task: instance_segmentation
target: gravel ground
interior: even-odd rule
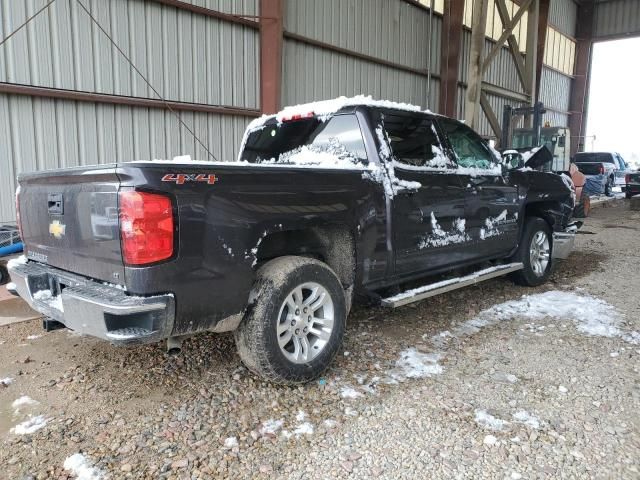
[[[640,395],[638,371],[640,348],[630,335],[607,337],[582,334],[570,318],[532,318],[526,314],[462,335],[455,329],[492,306],[530,294],[556,290],[599,298],[614,306],[624,317],[619,327],[624,334],[639,330],[640,215],[621,202],[615,207],[595,210],[578,238],[576,253],[558,266],[550,283],[537,289],[523,289],[502,278],[393,311],[357,307],[349,318],[347,337],[339,358],[321,381],[297,388],[274,386],[255,379],[242,367],[230,336],[202,335],[188,341],[180,357],[168,356],[160,345],[121,349],[64,331],[43,334],[36,320],[0,328],[0,377],[14,380],[0,389],[0,478],[74,478],[64,460],[77,453],[83,454],[86,478],[162,478],[175,479],[210,478],[640,478]],[[20,435],[9,430],[27,419],[47,423],[34,433]],[[447,330],[455,334],[437,347],[431,338]],[[76,474],[81,473],[82,457],[74,457]],[[22,400],[16,408],[12,402],[25,395],[39,403]]]

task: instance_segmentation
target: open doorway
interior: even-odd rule
[[[627,39],[595,43],[593,48],[587,124],[587,135],[585,139],[585,151],[616,151],[633,167],[640,168],[640,133],[638,129],[640,110],[640,64],[636,61],[640,47],[640,38]]]

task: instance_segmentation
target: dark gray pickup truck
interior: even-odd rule
[[[328,366],[341,345],[348,313],[354,299],[368,299],[393,307],[506,273],[523,285],[539,285],[548,279],[555,259],[566,257],[572,249],[575,227],[570,223],[575,197],[569,178],[501,163],[498,155],[472,130],[458,121],[424,112],[415,107],[359,97],[299,106],[251,123],[245,136],[238,162],[153,161],[94,166],[20,175],[17,201],[26,257],[9,265],[13,284],[9,288],[47,317],[46,326],[63,326],[122,345],[166,340],[176,347],[185,336],[204,331],[234,331],[240,355],[247,368],[274,381],[286,383],[309,381]],[[423,286],[400,294],[403,285],[420,280]]]

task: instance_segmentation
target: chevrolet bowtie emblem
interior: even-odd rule
[[[66,229],[66,225],[62,224],[58,220],[54,220],[49,226],[49,231],[50,235],[51,235],[58,239],[62,238],[65,234]]]

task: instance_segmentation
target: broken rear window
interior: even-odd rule
[[[322,162],[329,158],[355,164],[364,164],[368,163],[363,137],[357,118],[353,115],[338,115],[325,122],[315,117],[265,126],[250,133],[242,154],[242,160],[252,163],[265,163],[288,164],[311,163]]]

